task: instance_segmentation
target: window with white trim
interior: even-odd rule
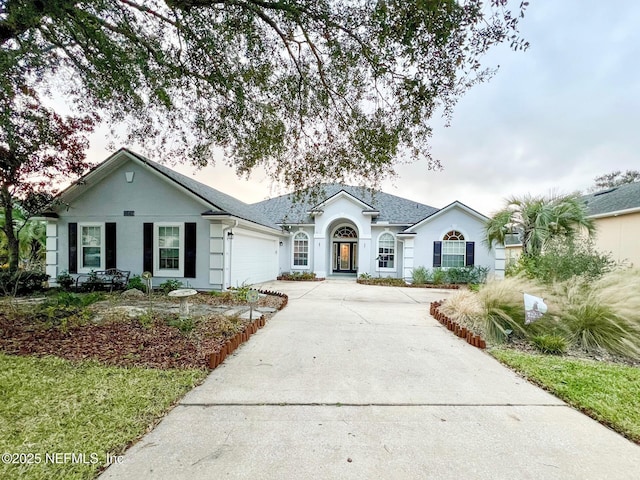
[[[179,277],[183,277],[184,267],[184,239],[183,224],[155,223],[154,247],[156,252],[155,259],[155,270],[154,275],[158,276]]]
[[[463,234],[457,230],[453,230],[444,235],[442,243],[442,267],[446,268],[449,267],[465,267],[465,253],[466,243]]]
[[[387,232],[380,235],[378,239],[378,269],[395,269],[395,237],[390,233]]]
[[[79,267],[79,272],[83,273],[87,273],[93,270],[104,270],[104,254],[105,250],[104,245],[105,238],[104,231],[104,223],[92,223],[90,224],[79,224],[79,246],[78,253],[79,259],[78,263]]]
[[[293,238],[293,267],[308,267],[309,263],[309,236],[303,231],[297,232]]]

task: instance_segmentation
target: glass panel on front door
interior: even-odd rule
[[[346,243],[340,243],[340,270],[350,270],[350,244]]]
[[[332,257],[333,272],[338,273],[355,273],[357,269],[356,257],[357,253],[357,242],[334,242],[333,245],[333,259]]]

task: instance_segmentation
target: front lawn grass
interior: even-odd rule
[[[203,370],[163,370],[104,366],[92,361],[72,362],[53,357],[40,358],[11,356],[0,353],[0,453],[40,454],[40,464],[22,465],[0,463],[0,478],[49,479],[93,479],[104,465],[107,454],[120,456],[128,445],[146,432],[188,391],[203,380],[207,373]],[[74,463],[68,458],[57,464],[47,461],[45,454],[84,453],[84,463]],[[37,456],[32,456],[31,461],[37,461]]]
[[[530,354],[510,349],[493,349],[490,353],[499,360],[571,405],[625,436],[636,443],[640,443],[640,368],[610,363],[585,360],[570,359],[549,355]]]

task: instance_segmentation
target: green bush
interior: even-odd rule
[[[432,278],[428,269],[423,266],[420,266],[412,270],[412,284],[417,285],[422,285],[426,284],[430,282]]]
[[[357,281],[358,283],[368,285],[394,286],[406,286],[406,282],[402,278],[386,277],[381,277],[377,278],[365,278],[367,279],[359,278]]]
[[[439,268],[434,268],[432,272],[432,283],[436,285],[440,285],[446,283],[447,275],[446,276],[446,271],[441,268],[437,267]]]
[[[183,285],[184,284],[180,281],[175,279],[168,279],[159,285],[159,289],[164,293],[167,294],[172,291],[175,290],[180,289]]]
[[[61,288],[66,291],[69,291],[74,284],[76,280],[66,270],[63,271],[57,276],[56,281]]]
[[[565,281],[576,276],[580,276],[592,281],[599,278],[616,267],[616,263],[610,255],[597,252],[591,240],[577,239],[573,240],[563,239],[557,239],[547,244],[542,254],[534,257],[523,255],[509,272],[510,274],[524,272],[528,277],[537,279],[546,284]]]
[[[127,285],[127,289],[135,289],[139,290],[143,292],[146,292],[146,287],[145,283],[140,276],[141,275],[133,275],[129,280]]]
[[[316,274],[313,272],[309,272],[295,271],[293,272],[285,272],[281,274],[278,278],[279,280],[294,281],[314,281],[316,278]]]
[[[566,353],[567,349],[567,341],[564,337],[557,335],[546,334],[532,337],[531,341],[533,344],[541,353],[559,355]]]

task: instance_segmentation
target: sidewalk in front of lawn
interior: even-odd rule
[[[450,291],[360,285],[346,279],[321,282],[274,282],[260,287],[289,294],[289,305],[212,373],[203,384],[185,396],[177,407],[153,430],[127,452],[121,464],[111,466],[103,475],[103,479],[204,479],[215,478],[296,479],[381,478],[486,479],[538,478],[553,479],[636,479],[640,470],[640,448],[514,374],[487,354],[452,335],[428,314],[428,302],[450,295]]]

